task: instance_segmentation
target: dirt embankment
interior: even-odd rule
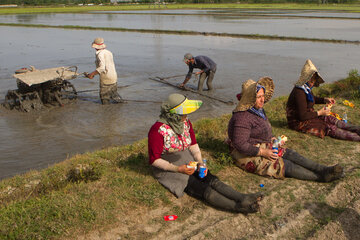
[[[79,236],[78,239],[198,239],[355,239],[359,239],[360,233],[360,171],[356,168],[347,168],[347,177],[332,183],[321,183],[304,181],[293,179],[278,180],[259,177],[250,175],[235,167],[230,167],[217,175],[235,188],[239,184],[245,184],[252,185],[249,192],[264,191],[266,195],[262,202],[261,212],[247,215],[230,213],[215,209],[187,196],[180,199],[170,197],[171,201],[169,205],[144,212],[139,209],[130,215],[119,217],[119,223],[113,226],[106,227],[104,231],[93,231],[87,234]],[[165,222],[162,217],[168,214],[171,209],[178,215],[178,219],[171,222]],[[259,183],[265,184],[265,188],[260,188]],[[359,147],[354,154],[359,154]]]

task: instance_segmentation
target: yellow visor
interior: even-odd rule
[[[203,102],[200,100],[190,100],[186,98],[185,99],[180,105],[179,105],[171,109],[170,108],[170,113],[173,113],[181,115],[185,115],[194,112],[200,108]]]

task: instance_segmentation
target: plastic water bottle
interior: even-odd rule
[[[200,166],[199,171],[199,176],[200,178],[204,178],[206,176],[207,166],[206,167],[207,160],[205,159],[203,159],[203,165]]]
[[[347,117],[346,111],[343,116],[343,120],[346,124],[348,122]]]
[[[275,139],[272,146],[273,151],[274,149],[277,150],[278,150],[279,144],[279,143],[278,139]]]

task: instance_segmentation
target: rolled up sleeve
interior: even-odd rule
[[[187,79],[190,79],[192,75],[193,71],[193,65],[192,67],[190,63],[189,68],[189,70],[186,76]]]
[[[99,74],[106,73],[106,71],[105,56],[103,54],[99,53],[97,56],[98,66],[96,69],[96,70]]]

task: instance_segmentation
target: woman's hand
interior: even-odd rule
[[[318,111],[317,112],[318,116],[325,116],[330,115],[331,110],[329,109],[331,108],[324,108],[326,107],[322,108]]]
[[[188,168],[187,165],[182,165],[178,167],[178,172],[189,175],[191,175],[195,172],[195,168]]]
[[[334,104],[336,103],[336,100],[333,98],[324,98],[325,102],[325,103]]]
[[[259,156],[261,156],[271,160],[277,160],[278,158],[278,150],[274,149],[262,149],[262,147],[259,151]]]

